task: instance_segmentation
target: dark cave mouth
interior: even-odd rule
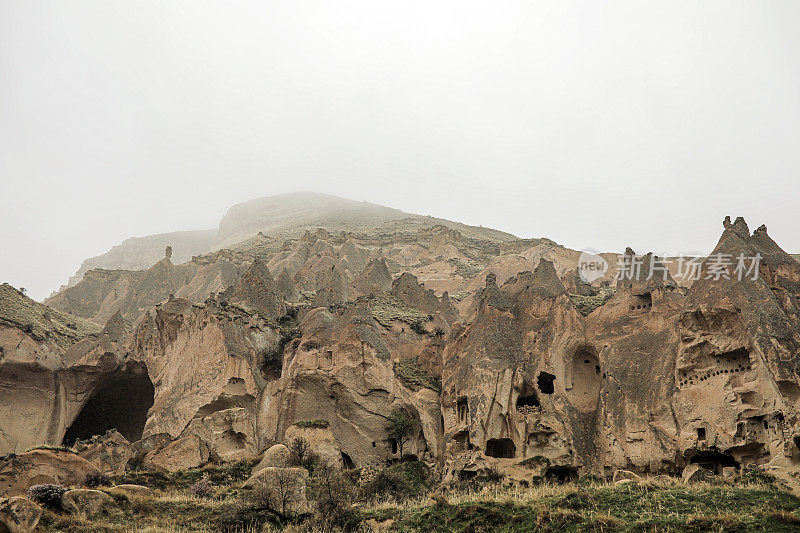
[[[148,413],[154,402],[154,387],[147,373],[146,367],[142,363],[129,362],[126,369],[107,378],[94,392],[66,431],[62,441],[63,446],[73,446],[77,440],[85,440],[97,435],[103,435],[107,430],[115,429],[129,441],[134,442],[141,439]]]

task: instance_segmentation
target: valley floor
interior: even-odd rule
[[[664,477],[621,483],[582,482],[559,485],[544,484],[526,488],[512,488],[490,483],[424,491],[406,499],[391,492],[353,499],[344,506],[345,511],[311,512],[285,520],[253,503],[252,496],[239,488],[237,472],[214,470],[205,475],[211,489],[204,495],[197,495],[196,482],[203,474],[196,470],[172,474],[128,476],[118,481],[146,484],[155,489],[153,496],[129,499],[117,497],[117,507],[94,519],[47,510],[39,525],[39,531],[95,532],[100,531],[150,532],[215,531],[270,532],[343,531],[381,532],[398,531],[499,532],[548,531],[769,531],[800,531],[800,498],[764,479],[742,479],[736,482],[683,484],[680,480]]]

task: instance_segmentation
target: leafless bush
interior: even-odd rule
[[[209,480],[208,474],[204,474],[200,479],[190,486],[190,491],[192,495],[198,498],[206,498],[210,497],[213,492],[213,488]]]

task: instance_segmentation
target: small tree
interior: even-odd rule
[[[393,410],[389,416],[388,422],[386,428],[387,438],[389,440],[397,443],[401,463],[403,459],[403,450],[405,442],[409,439],[414,428],[414,422],[405,409],[398,408]]]

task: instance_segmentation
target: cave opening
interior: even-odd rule
[[[144,364],[136,362],[127,362],[125,370],[107,378],[94,392],[66,431],[61,444],[70,447],[78,440],[85,440],[97,435],[103,435],[107,430],[115,429],[132,443],[141,439],[147,417],[147,413],[154,402],[154,387],[148,375]]]
[[[466,429],[453,435],[453,439],[456,443],[454,451],[459,452],[465,452],[472,449],[473,447],[470,442],[469,433]]]
[[[545,394],[554,394],[554,381],[556,378],[556,376],[547,372],[541,371],[537,378],[537,384],[539,391]]]
[[[631,306],[630,305],[631,310],[637,310],[648,309],[652,307],[652,296],[650,292],[645,293],[640,295],[635,295],[633,298]]]
[[[516,453],[516,448],[512,440],[508,438],[501,438],[497,439],[489,439],[486,444],[486,450],[485,452],[487,456],[497,458],[514,458]]]
[[[529,385],[527,381],[524,381],[520,393],[516,401],[516,410],[522,412],[528,412],[536,409],[540,407],[540,402],[533,387]]]
[[[699,465],[719,475],[722,474],[722,469],[726,467],[733,467],[738,470],[740,466],[739,462],[732,456],[721,452],[717,450],[712,449],[700,451],[692,456],[690,463]]]
[[[457,412],[458,422],[462,423],[466,422],[469,410],[467,397],[463,397],[458,399],[457,404]]]
[[[579,478],[577,469],[573,467],[563,466],[554,466],[546,469],[544,476],[545,480],[552,483],[564,484],[570,482],[578,481]]]
[[[346,470],[352,470],[356,468],[356,466],[354,462],[350,456],[342,450],[341,455],[341,456],[343,467]]]

